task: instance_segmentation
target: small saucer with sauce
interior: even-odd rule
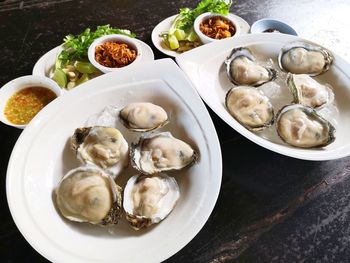
[[[24,129],[26,126],[39,111],[56,98],[61,95],[61,88],[52,80],[46,77],[29,75],[27,76],[19,77],[9,82],[0,88],[0,121],[6,124],[17,128]]]
[[[280,33],[298,36],[297,32],[289,25],[284,22],[274,19],[266,18],[257,21],[252,24],[250,31],[252,34],[257,33]]]

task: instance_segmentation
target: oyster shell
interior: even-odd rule
[[[131,103],[126,106],[121,110],[119,115],[121,120],[122,120],[124,125],[129,129],[135,131],[141,132],[150,131],[162,127],[168,123],[168,116],[165,110],[161,107],[157,105],[151,103],[143,102],[136,103]]]
[[[158,174],[151,176],[138,174],[129,179],[125,188],[123,206],[126,213],[126,218],[134,229],[138,230],[142,228],[147,227],[153,224],[158,223],[168,216],[169,213],[173,210],[180,195],[179,187],[175,179],[164,174]]]
[[[111,127],[94,126],[94,127],[77,128],[71,138],[71,146],[74,151],[75,149],[78,159],[83,163],[97,165],[115,177],[119,174],[123,167],[127,166],[129,155],[129,149],[128,144],[119,130]]]
[[[276,76],[276,71],[271,68],[264,67],[256,63],[254,57],[249,49],[244,47],[243,47],[233,49],[229,57],[225,60],[226,66],[226,71],[232,83],[238,85],[259,86],[274,79]]]
[[[162,172],[162,171],[177,170],[181,169],[197,160],[198,154],[194,151],[190,145],[172,136],[170,132],[164,132],[141,137],[137,144],[132,144],[131,147],[130,155],[132,166],[143,174],[152,174]]]
[[[117,224],[122,214],[122,189],[116,184],[111,176],[96,166],[87,165],[82,167],[77,168],[70,171],[64,176],[56,189],[56,200],[57,206],[63,216],[71,221],[82,222],[87,222],[93,224],[108,225]]]
[[[294,97],[294,101],[293,102],[314,108],[318,108],[330,102],[334,97],[333,91],[329,86],[320,84],[310,76],[306,74],[297,74],[299,75],[288,73],[287,78],[287,84]]]
[[[272,124],[274,119],[274,112],[273,107],[268,98],[263,93],[263,92],[255,88],[246,86],[238,86],[230,89],[226,96],[225,103],[228,110],[231,115],[239,122],[248,129],[257,131],[265,128]]]
[[[309,148],[322,147],[332,143],[335,139],[335,129],[332,124],[319,115],[317,113],[314,109],[298,104],[291,104],[293,105],[288,105],[282,108],[278,114],[276,124],[277,131],[282,140],[291,145],[302,148]]]
[[[292,73],[297,74],[307,74],[311,76],[315,76],[321,74],[329,69],[333,61],[333,57],[331,53],[327,50],[318,46],[302,42],[292,42],[281,49],[278,59],[279,65],[283,71]]]

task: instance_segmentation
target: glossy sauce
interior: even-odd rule
[[[55,93],[49,89],[44,87],[27,87],[13,94],[7,102],[4,110],[4,114],[9,121],[14,124],[21,125],[28,124],[37,113],[44,107],[57,97]]]

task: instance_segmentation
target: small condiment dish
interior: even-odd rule
[[[264,33],[268,32],[275,33],[280,33],[298,36],[297,32],[289,25],[286,23],[275,19],[265,18],[264,18],[253,23],[251,27],[250,31],[252,34],[257,33]]]
[[[56,83],[56,82],[46,77],[40,76],[26,75],[28,76],[23,76],[10,81],[0,88],[0,121],[7,125],[22,129],[24,129],[27,124],[19,125],[21,124],[15,124],[9,121],[5,115],[5,108],[8,101],[15,93],[23,89],[30,87],[36,88],[37,87],[41,87],[46,88],[54,92],[58,98],[61,94],[61,89]]]
[[[240,30],[239,21],[233,16],[229,14],[226,16],[219,14],[208,12],[200,15],[195,19],[194,24],[194,29],[200,40],[203,44],[205,44],[216,41],[220,41],[222,39],[215,39],[208,36],[203,33],[200,29],[200,24],[204,21],[212,17],[221,17],[231,22],[235,28],[235,33],[232,37],[239,36],[240,34]]]
[[[130,65],[134,65],[139,63],[142,57],[141,47],[139,43],[134,39],[127,36],[116,34],[110,34],[112,35],[107,35],[99,38],[94,41],[90,46],[88,50],[88,57],[91,64],[92,64],[98,69],[104,73],[107,73],[115,71],[120,70],[120,68],[124,68],[130,66]],[[127,44],[130,48],[135,49],[137,54],[135,60],[133,61],[129,64],[125,66],[121,67],[107,67],[102,65],[96,61],[95,57],[96,47],[105,43],[107,42],[112,42],[123,43]]]

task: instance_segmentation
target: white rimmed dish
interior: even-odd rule
[[[61,88],[52,80],[46,77],[38,76],[26,75],[28,76],[23,76],[10,81],[3,86],[0,90],[0,121],[7,125],[22,129],[24,129],[28,124],[20,125],[11,123],[6,117],[4,113],[4,109],[8,100],[13,95],[17,92],[25,88],[30,87],[43,87],[53,91],[58,98],[61,94]]]
[[[124,69],[101,76],[83,84],[81,88],[72,90],[49,105],[46,111],[34,118],[21,135],[14,148],[8,165],[6,186],[8,204],[16,225],[27,240],[36,250],[48,259],[55,262],[159,262],[173,255],[188,243],[202,228],[214,207],[220,189],[222,170],[222,162],[219,142],[214,126],[202,101],[183,73],[171,59],[164,59],[137,65],[132,70]],[[147,230],[136,232],[123,220],[114,228],[110,229],[84,224],[76,224],[63,219],[55,208],[53,201],[53,191],[62,176],[69,170],[78,164],[68,142],[75,128],[83,126],[88,118],[109,105],[123,106],[134,101],[149,101],[158,104],[172,113],[170,123],[163,129],[170,131],[179,138],[195,146],[200,151],[200,161],[193,166],[172,174],[179,184],[181,195],[177,205],[169,216],[159,224]],[[121,123],[118,127],[124,133],[127,140],[136,140],[137,133],[127,133]],[[136,170],[128,169],[125,174],[134,175]],[[114,231],[113,235],[107,231]]]
[[[32,74],[34,75],[50,77],[50,71],[52,70],[55,65],[56,58],[60,53],[62,50],[62,46],[56,46],[58,47],[52,49],[43,55],[35,64],[33,68]],[[136,41],[140,47],[142,55],[140,63],[142,62],[142,63],[155,60],[154,59],[154,54],[152,50],[149,45],[148,45],[142,41],[137,39],[134,39],[135,43]],[[68,90],[62,89],[64,93]]]
[[[102,65],[96,61],[95,57],[95,53],[96,47],[103,44],[107,42],[110,42],[123,43],[128,45],[128,47],[136,51],[136,57],[134,61],[133,61],[129,64],[123,67],[129,67],[139,63],[142,61],[142,51],[138,41],[135,41],[135,39],[127,36],[116,34],[110,34],[112,35],[107,35],[96,39],[90,46],[88,50],[88,57],[91,64],[98,69],[104,73],[107,73],[119,70],[120,68],[116,67],[118,68],[107,67]]]
[[[200,29],[200,24],[206,20],[212,17],[221,17],[231,22],[235,28],[235,33],[232,37],[236,37],[240,35],[241,30],[239,25],[239,21],[236,17],[232,16],[229,14],[226,16],[209,12],[202,14],[195,19],[193,27],[201,42],[205,44],[212,42],[219,41],[222,39],[216,39],[209,37],[203,33]]]
[[[298,36],[298,35],[294,28],[291,27],[291,26],[284,22],[279,20],[269,18],[265,18],[255,21],[252,25],[250,31],[252,34],[259,33],[264,33],[266,30],[273,29],[278,31],[278,33],[288,34]]]
[[[336,126],[336,141],[326,147],[318,149],[303,149],[297,148],[287,145],[275,134],[268,139],[265,139],[257,133],[249,131],[236,121],[228,112],[225,107],[225,96],[229,88],[233,86],[228,79],[223,64],[224,61],[234,47],[246,46],[252,48],[254,54],[261,58],[267,59],[271,58],[276,69],[278,53],[281,47],[288,43],[296,41],[304,41],[309,42],[298,37],[284,34],[268,34],[262,33],[256,34],[246,35],[209,44],[190,51],[176,58],[177,62],[191,80],[200,95],[213,111],[235,130],[250,140],[263,147],[284,155],[296,158],[308,160],[327,160],[340,158],[350,155],[350,142],[348,139],[348,132],[350,129],[350,65],[340,57],[334,53],[335,60],[329,71],[316,78],[322,83],[329,83],[334,89],[336,106],[339,112],[334,111]],[[290,94],[290,102],[292,98]]]
[[[171,57],[176,57],[180,55],[182,54],[168,48],[163,40],[159,35],[164,32],[169,30],[171,26],[172,22],[176,17],[178,15],[174,15],[172,16],[167,18],[158,23],[152,31],[152,35],[151,36],[153,45],[162,53]],[[227,16],[229,16],[237,20],[238,23],[240,28],[241,34],[248,34],[250,29],[250,27],[248,23],[242,18],[238,16],[231,13]]]

